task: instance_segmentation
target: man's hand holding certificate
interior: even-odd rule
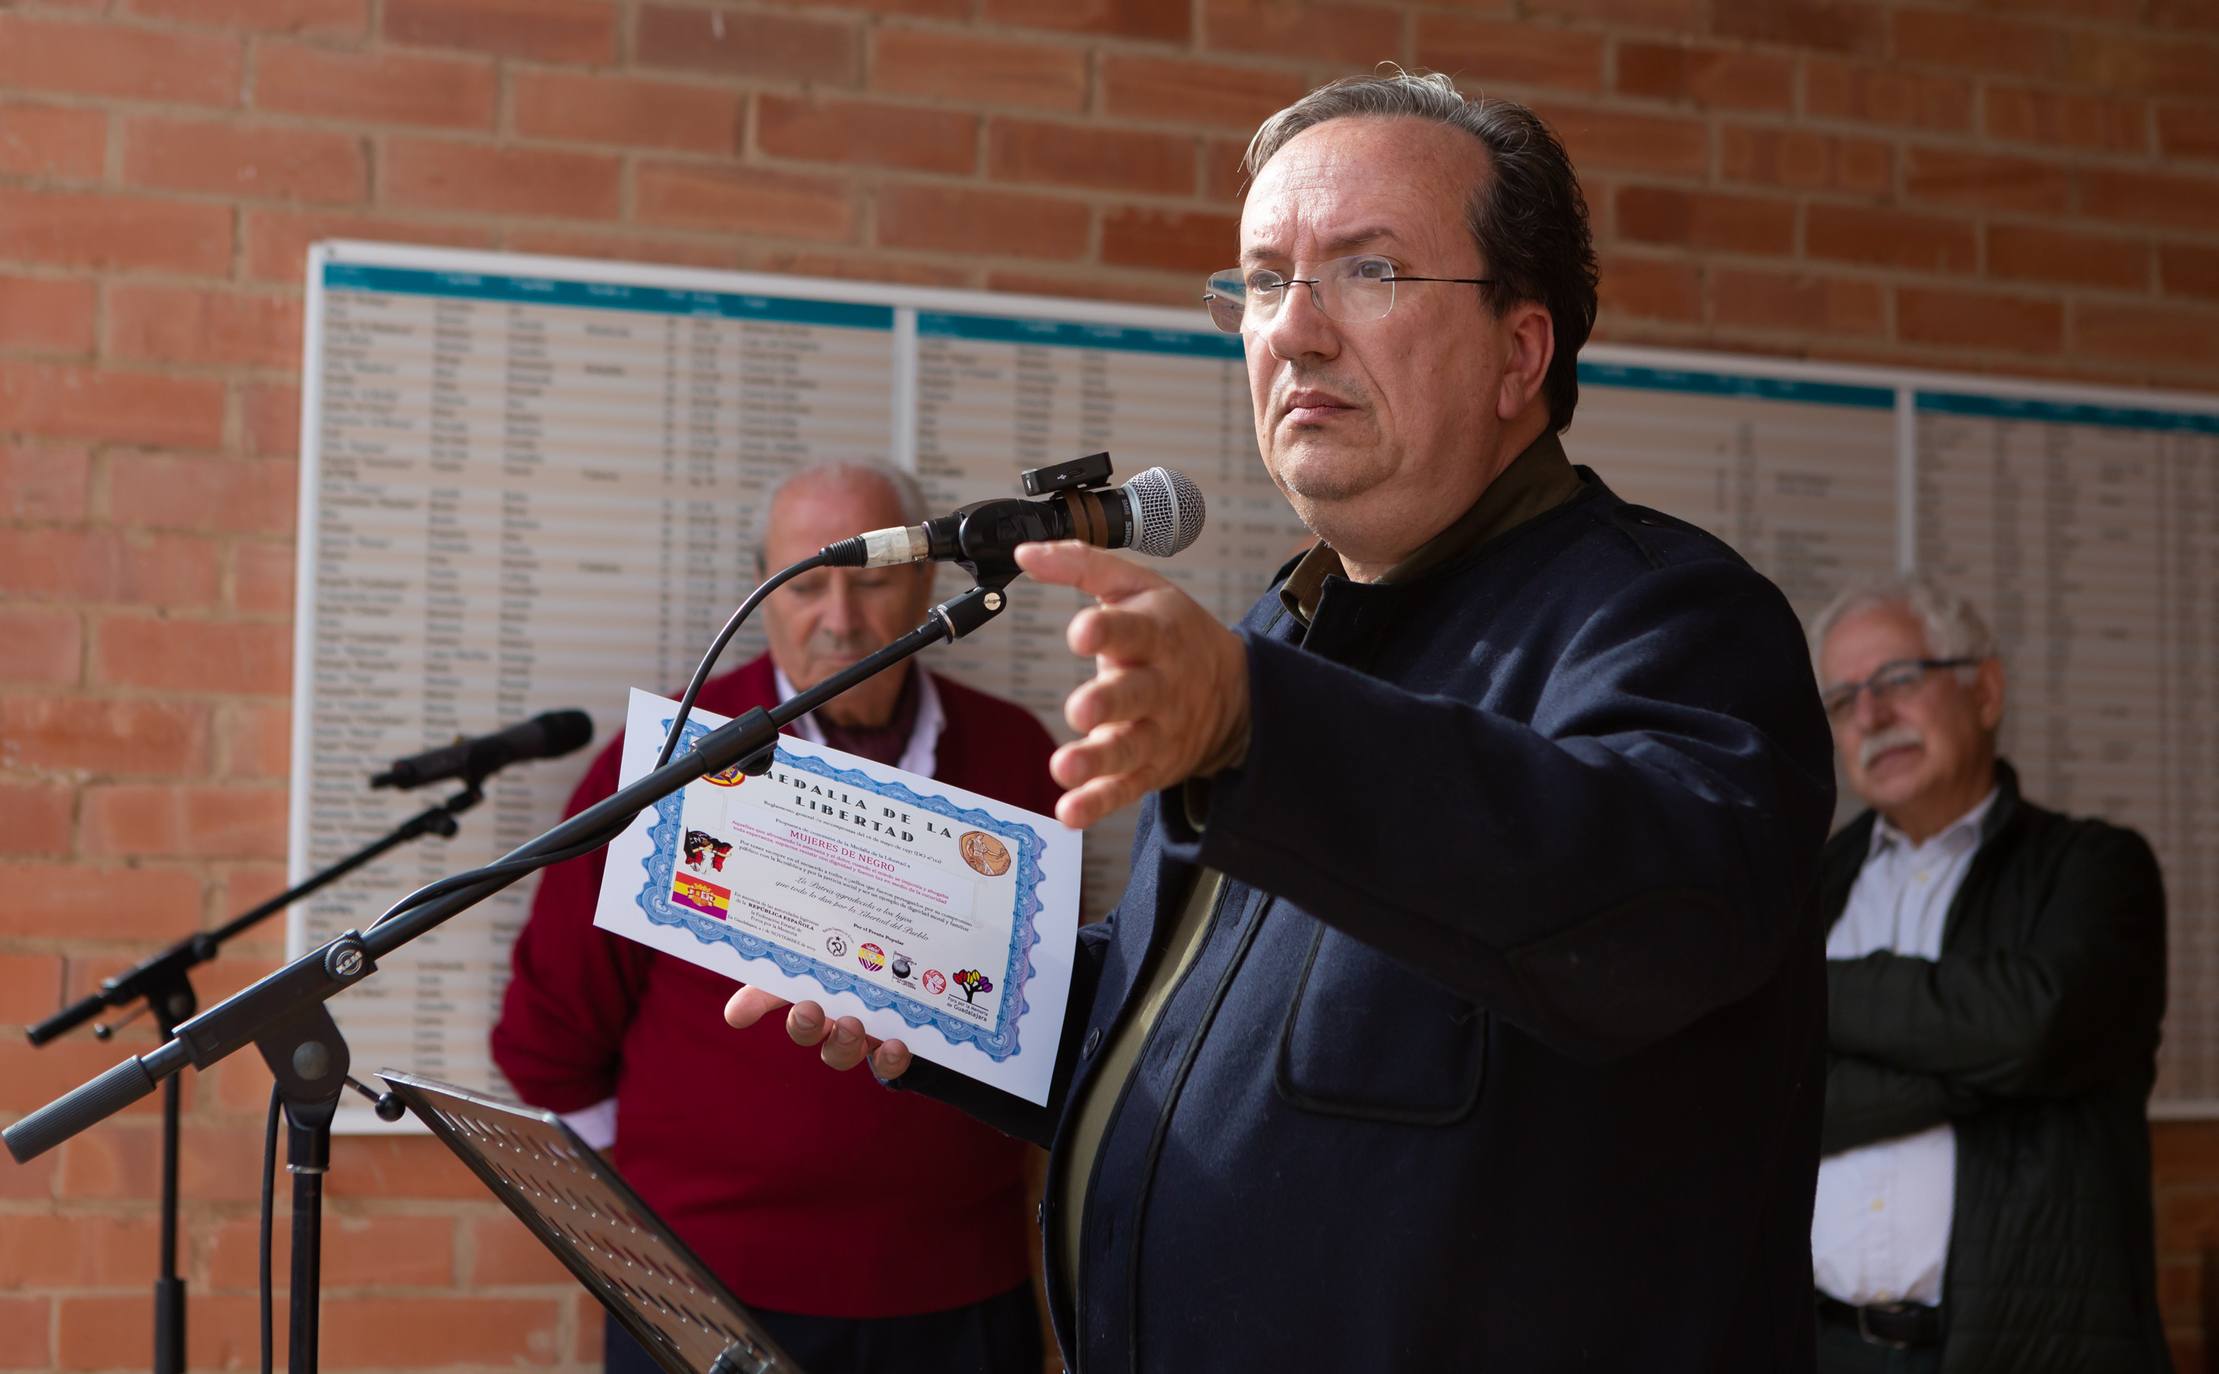
[[[903,1040],[911,1052],[1038,1104],[1046,1102],[1070,985],[1079,891],[1080,836],[1054,820],[943,783],[804,741],[782,737],[771,769],[759,778],[730,773],[699,780],[647,810],[610,848],[595,924],[791,1001],[819,1003],[829,1018],[856,1017],[871,1038]],[[675,711],[673,702],[634,691],[627,718],[624,782],[649,772]],[[697,711],[686,725],[690,737],[724,722]]]

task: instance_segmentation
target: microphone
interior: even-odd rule
[[[1192,545],[1204,524],[1203,494],[1186,475],[1156,465],[1109,491],[1069,488],[1037,500],[1002,498],[972,503],[948,515],[917,524],[874,530],[824,547],[829,567],[884,567],[928,561],[1006,560],[1019,543],[1074,538],[1102,548],[1129,548],[1156,557],[1171,557]]]
[[[372,788],[392,787],[409,789],[466,776],[473,784],[510,763],[566,755],[586,745],[594,735],[591,716],[579,709],[550,711],[492,734],[466,739],[403,758],[369,780]]]

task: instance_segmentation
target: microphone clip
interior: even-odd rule
[[[944,541],[952,550],[950,560],[970,574],[979,587],[998,592],[1020,575],[1012,556],[1015,544],[1029,538],[1048,538],[1061,532],[1042,528],[1043,511],[1037,502],[1008,498],[993,498],[968,505],[932,524],[934,544]],[[1019,480],[1027,497],[1059,496],[1072,532],[1092,543],[1107,544],[1108,519],[1098,493],[1110,486],[1112,475],[1111,453],[1104,450],[1065,462],[1022,471]]]
[[[1110,453],[1101,451],[1059,464],[1026,470],[1020,474],[1020,480],[1026,495],[1040,496],[1075,488],[1082,489],[1107,487],[1110,483],[1112,473]]]

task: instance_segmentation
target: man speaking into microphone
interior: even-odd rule
[[[1043,1221],[1048,1292],[1064,1356],[1078,1374],[1270,1371],[1809,1371],[1814,1343],[1808,1234],[1822,1088],[1823,974],[1812,877],[1834,800],[1828,735],[1796,619],[1779,591],[1712,536],[1619,498],[1564,451],[1597,284],[1584,200],[1562,146],[1519,104],[1463,98],[1445,78],[1397,75],[1324,86],[1266,122],[1250,147],[1236,264],[1207,280],[1211,318],[1243,339],[1261,459],[1317,541],[1230,631],[1163,578],[1078,542],[1023,546],[1024,571],[1092,594],[1067,636],[1096,672],[1066,700],[1077,739],[1054,754],[1059,819],[1082,827],[1131,802],[1141,806],[1130,884],[1108,920],[1082,931],[1055,1095],[1045,1110],[997,1098],[810,1002],[784,1009],[787,1033],[832,1063],[939,1096],[1053,1149]],[[780,1004],[743,989],[726,1015],[751,1027]]]

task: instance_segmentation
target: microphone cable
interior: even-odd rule
[[[630,823],[630,819],[556,851],[519,858],[508,856],[489,865],[445,877],[412,891],[388,908],[365,929],[370,931],[418,906],[448,894],[492,880],[513,881],[549,866],[593,852],[619,837]],[[729,618],[703,654],[681,698],[654,767],[666,766],[674,754],[691,710],[725,648],[764,598],[793,578],[831,562],[830,554],[822,550],[773,574],[754,589]]]
[[[676,713],[654,767],[660,769],[670,761],[689,715],[718,658],[756,606],[773,591],[800,574],[830,564],[834,557],[827,548],[789,566],[759,585],[730,617],[700,661],[678,704]]]

